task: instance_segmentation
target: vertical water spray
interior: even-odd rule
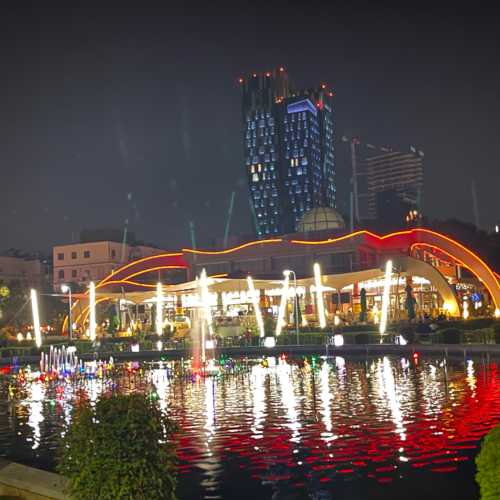
[[[90,282],[89,289],[89,307],[90,311],[89,320],[89,336],[91,341],[95,341],[96,337],[96,321],[95,298],[95,286],[94,282]]]
[[[248,275],[247,280],[248,286],[255,314],[256,320],[257,325],[259,329],[260,336],[262,339],[265,335],[265,332],[263,320],[261,311],[259,305],[257,293],[254,286],[252,278]]]
[[[289,284],[289,276],[288,273],[283,281],[282,295],[279,309],[277,322],[276,327],[276,336],[279,336],[281,334],[282,326],[283,326],[285,313],[288,296]]]
[[[385,272],[384,287],[382,301],[382,308],[380,322],[379,330],[380,334],[384,334],[386,330],[389,304],[390,294],[391,281],[392,277],[392,260],[388,260],[386,263]]]
[[[321,271],[319,263],[315,263],[313,267],[314,271],[315,285],[316,296],[317,302],[318,318],[319,320],[320,328],[326,328],[326,319],[324,306],[323,295],[323,289],[321,277]]]
[[[31,301],[32,307],[33,325],[36,345],[39,349],[41,347],[42,341],[40,326],[40,320],[39,315],[38,302],[37,293],[35,289],[31,289]]]
[[[163,294],[161,281],[157,283],[156,292],[156,332],[158,336],[162,335],[163,329]]]

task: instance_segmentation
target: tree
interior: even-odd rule
[[[476,479],[480,487],[481,497],[482,500],[498,500],[500,497],[500,425],[496,425],[485,437],[482,444],[480,452],[476,459],[477,470]]]
[[[72,420],[67,428],[60,447],[57,468],[60,473],[68,478],[68,492],[75,500],[112,500],[116,499],[159,500],[175,499],[175,465],[176,459],[171,437],[176,428],[175,424],[162,413],[155,399],[154,392],[151,397],[139,394],[127,395],[102,396],[93,407],[87,402],[74,410]]]
[[[410,321],[414,320],[416,316],[415,309],[415,305],[416,301],[412,293],[412,288],[410,284],[408,283],[405,288],[406,294],[405,305],[407,312],[409,321]]]
[[[2,283],[0,289],[2,290],[2,294],[0,298],[0,327],[10,326],[17,328],[31,322],[31,310],[28,304],[30,297],[29,291],[17,280],[14,280],[7,284]]]

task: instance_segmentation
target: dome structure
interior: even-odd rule
[[[308,232],[330,230],[337,230],[345,228],[345,223],[343,217],[335,209],[328,207],[317,207],[305,213],[299,221],[296,229],[300,232]]]

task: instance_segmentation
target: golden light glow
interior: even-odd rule
[[[322,329],[326,327],[326,318],[323,297],[323,288],[321,278],[321,271],[319,263],[315,263],[313,267],[314,272],[315,284],[316,297],[317,301],[318,317],[320,326]]]
[[[390,295],[390,291],[392,274],[392,260],[388,260],[386,264],[385,271],[384,289],[383,291],[381,316],[379,330],[380,334],[384,334],[386,332],[388,312]]]
[[[482,282],[489,292],[497,308],[499,305],[495,299],[495,295],[492,290],[486,282],[479,277],[478,273],[460,259],[438,246],[431,244],[419,242],[411,245],[410,252],[417,246],[423,246],[431,248],[443,253],[460,264],[462,266],[467,269],[473,274]],[[480,258],[473,254],[474,258],[478,259],[483,266],[488,270],[496,281],[495,274],[489,268]]]

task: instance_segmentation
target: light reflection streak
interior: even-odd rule
[[[331,401],[333,397],[329,389],[329,381],[330,369],[328,364],[325,360],[321,369],[320,374],[320,379],[321,389],[320,393],[322,412],[321,410],[323,423],[327,432],[323,436],[327,440],[332,437],[331,430],[332,432],[332,416],[330,406]]]
[[[266,375],[263,368],[257,365],[252,368],[251,383],[253,404],[252,409],[253,414],[252,437],[255,439],[262,439],[263,435],[263,428],[262,424],[264,420],[266,404],[265,385]]]
[[[40,429],[40,424],[44,421],[43,410],[43,405],[46,393],[46,390],[44,384],[38,382],[31,385],[31,399],[25,403],[29,412],[28,425],[33,429],[33,440],[32,449],[34,450],[39,447],[41,434]]]
[[[384,357],[383,360],[382,365],[379,370],[379,377],[381,397],[385,394],[388,405],[392,415],[392,418],[396,428],[396,432],[399,433],[401,440],[406,440],[405,428],[403,424],[403,416],[401,410],[400,402],[396,390],[396,386],[391,364],[388,357]]]
[[[290,422],[285,426],[292,430],[292,438],[289,440],[295,442],[300,442],[300,434],[299,430],[301,426],[296,408],[296,400],[293,387],[292,372],[292,366],[286,363],[280,363],[277,368],[278,377],[281,390],[282,399],[286,412],[288,422]]]

